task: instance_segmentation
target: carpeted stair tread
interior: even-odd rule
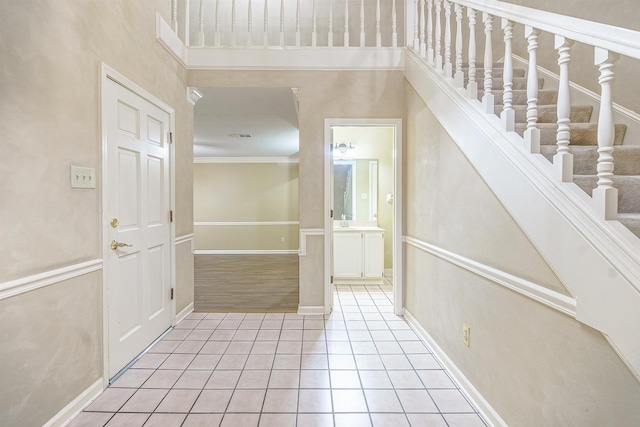
[[[597,129],[598,125],[594,123],[570,123],[570,130],[571,134],[570,139],[570,145],[597,145]],[[551,144],[556,144],[557,127],[557,123],[540,123],[536,126],[540,129],[541,136],[540,141],[540,145]],[[614,145],[621,145],[623,141],[626,130],[626,125],[616,123],[615,128]],[[522,136],[526,127],[526,123],[516,123],[515,128],[516,132]]]
[[[633,233],[640,238],[640,214],[636,213],[618,213],[618,220]]]
[[[548,105],[557,103],[557,91],[553,90],[538,90],[538,105]],[[528,100],[527,91],[525,90],[513,90],[512,93],[513,97],[512,100],[512,104],[517,105],[526,105]],[[492,91],[494,98],[495,105],[503,105],[503,92],[502,88],[496,88],[495,85]],[[481,101],[484,91],[479,85],[478,97]]]
[[[640,213],[640,176],[636,175],[630,176],[619,176],[617,175],[612,178],[614,187],[618,189],[618,212],[623,213]],[[584,190],[587,194],[591,195],[593,189],[597,187],[597,176],[589,175],[574,175],[574,183]]]
[[[640,175],[640,146],[621,145],[615,147],[613,154],[614,160],[614,173],[617,175]],[[574,174],[581,175],[597,175],[597,161],[598,157],[597,146],[583,146],[569,145],[569,151],[574,155]],[[556,152],[557,147],[554,145],[540,145],[540,151],[550,162]]]
[[[526,90],[527,86],[527,77],[514,77],[512,89],[515,90]],[[493,78],[492,81],[492,86],[495,88],[504,88],[504,82],[502,78]],[[538,82],[538,90],[543,89],[544,83],[544,79],[539,77]],[[480,90],[484,84],[483,80],[479,80],[478,83],[478,86]],[[466,87],[468,80],[466,77],[464,83]]]
[[[557,107],[554,103],[550,105],[537,105],[538,115],[538,119],[537,123],[557,123]],[[593,106],[571,106],[570,121],[573,123],[588,123],[590,119],[593,110]],[[513,109],[515,110],[515,121],[521,123],[526,123],[527,105],[513,105]],[[495,107],[495,114],[499,116],[503,108],[503,104],[497,104]]]

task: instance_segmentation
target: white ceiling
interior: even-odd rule
[[[194,125],[194,157],[298,157],[299,145],[299,130],[296,104],[292,88],[197,88],[204,96],[195,104]],[[233,135],[251,135],[250,139]]]

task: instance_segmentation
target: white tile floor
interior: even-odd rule
[[[333,314],[326,316],[300,316],[296,314],[194,313],[178,325],[144,355],[71,423],[70,427],[89,426],[158,426],[167,427],[218,426],[251,427],[255,426],[300,427],[327,426],[391,426],[395,427],[412,426],[487,427],[483,421],[430,351],[403,319],[392,313],[391,286],[337,286]]]

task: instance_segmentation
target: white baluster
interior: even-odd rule
[[[438,71],[442,71],[443,59],[441,49],[441,31],[442,33],[441,24],[441,14],[442,0],[435,0],[435,10],[436,14],[435,19],[435,66]]]
[[[462,13],[463,9],[461,5],[455,3],[456,25],[456,33],[455,48],[456,52],[455,65],[454,83],[455,87],[462,88],[464,87],[464,75],[462,69],[463,46],[462,43],[462,20],[463,18]]]
[[[529,61],[527,75],[527,128],[524,133],[524,141],[526,150],[534,155],[540,153],[540,131],[537,127],[538,113],[537,107],[538,97],[538,86],[539,88],[537,69],[537,54],[539,30],[529,26],[525,26],[525,36],[528,42]]]
[[[264,26],[263,33],[263,43],[264,47],[268,47],[269,45],[268,23],[268,0],[264,0],[264,15],[263,22]]]
[[[231,17],[231,46],[234,47],[236,46],[236,22],[237,24],[236,15],[236,1],[232,0]]]
[[[284,0],[281,0],[280,11],[280,46],[284,48],[285,41],[285,37],[284,28],[285,24],[284,20],[285,16],[284,11]]]
[[[215,46],[219,47],[221,45],[220,24],[219,9],[219,5],[221,0],[217,0],[216,2],[215,15],[215,23],[214,42]]]
[[[316,0],[313,0],[312,9],[312,47],[316,47],[317,43],[317,19],[316,4]]]
[[[484,94],[482,100],[483,108],[486,113],[491,114],[495,114],[494,107],[495,103],[494,96],[492,92],[492,67],[493,63],[492,42],[492,31],[493,17],[487,13],[483,13],[483,17],[485,36],[484,70]]]
[[[419,19],[420,21],[419,3],[425,0],[414,0],[414,22],[413,41],[413,45],[414,51],[418,52],[420,48],[419,33]]]
[[[593,190],[592,195],[595,209],[603,220],[617,220],[618,206],[618,191],[613,185],[614,161],[613,157],[615,133],[615,126],[613,122],[612,103],[612,93],[611,84],[614,78],[614,63],[619,59],[619,55],[602,48],[595,47],[594,56],[594,63],[599,66],[600,76],[598,81],[601,87],[601,98],[599,114],[597,135],[598,141],[598,154],[597,173],[598,177],[597,188]]]
[[[476,79],[476,11],[471,8],[467,8],[467,16],[469,20],[469,36],[468,59],[468,72],[467,95],[470,99],[478,100],[478,87]]]
[[[556,178],[563,182],[571,182],[573,179],[573,155],[569,152],[570,136],[570,108],[569,75],[570,49],[574,41],[561,36],[555,35],[555,47],[558,51],[558,63],[560,70],[560,77],[558,90],[557,113],[557,135],[556,139],[557,151],[553,158],[553,167]]]
[[[328,34],[328,45],[329,47],[333,47],[333,14],[332,9],[333,11],[332,3],[333,5],[333,0],[329,0],[329,13]]]
[[[190,8],[190,0],[184,0],[184,8],[185,12],[184,23],[184,42],[185,46],[190,46],[190,12],[189,14]]]
[[[171,26],[174,32],[177,34],[178,30],[178,19],[177,4],[177,0],[171,0]]]
[[[360,47],[364,47],[365,45],[365,28],[364,21],[365,23],[364,12],[364,0],[361,0],[360,11]]]
[[[502,21],[502,26],[504,33],[504,39],[505,49],[503,69],[503,109],[500,116],[502,124],[505,130],[510,132],[515,130],[515,111],[512,106],[513,102],[513,94],[512,90],[513,86],[513,63],[512,54],[513,22],[503,18]]]
[[[380,16],[380,0],[377,0],[376,5],[376,47],[381,47],[381,37]]]
[[[392,47],[397,47],[397,19],[396,4],[396,0],[392,0]]]
[[[556,178],[563,182],[569,182],[573,181],[573,156],[569,151],[569,140],[571,136],[571,130],[569,126],[569,114],[571,114],[571,99],[569,93],[569,63],[571,60],[571,45],[573,45],[573,41],[564,37],[555,35],[555,47],[558,51],[558,64],[560,68],[560,81],[558,85],[558,131],[556,138],[557,151],[553,159],[553,167]]]
[[[204,0],[200,0],[199,9],[199,25],[198,38],[199,44],[200,46],[204,46],[205,42],[204,25]]]
[[[301,42],[300,25],[300,0],[297,0],[296,9],[296,47],[300,47]]]
[[[445,78],[452,79],[451,47],[451,4],[448,0],[444,0],[445,18],[445,32],[444,43],[445,47],[444,52],[444,70]]]
[[[419,47],[420,55],[424,57],[426,53],[425,34],[425,14],[424,10],[425,4],[425,0],[420,0],[419,24],[420,31],[419,36]]]
[[[349,47],[350,43],[349,36],[349,11],[348,4],[349,0],[345,0],[345,13],[344,24],[345,28],[344,35],[344,45],[345,47]]]
[[[433,45],[433,0],[428,0],[427,5],[427,48],[426,52],[427,58],[427,62],[432,65],[434,60]],[[424,29],[424,7],[422,13],[422,26]],[[426,55],[423,52],[422,56]]]
[[[251,0],[249,0],[248,3],[248,22],[247,33],[247,46],[250,47],[252,46],[252,26],[253,28],[252,21],[253,20],[252,13],[252,7]]]

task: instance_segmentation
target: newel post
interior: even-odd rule
[[[557,148],[557,152],[553,158],[553,167],[556,178],[562,182],[571,182],[573,179],[573,155],[569,152],[570,136],[570,110],[569,75],[570,49],[574,41],[561,36],[555,35],[555,47],[558,51],[558,63],[560,70],[560,76],[558,92],[557,111],[557,136],[556,140]]]
[[[601,98],[597,131],[598,149],[597,173],[598,177],[597,187],[592,194],[594,206],[600,217],[605,220],[617,220],[618,206],[618,190],[613,187],[613,181],[614,161],[613,157],[615,130],[612,111],[612,91],[611,84],[614,78],[614,64],[619,58],[618,54],[595,46],[594,59],[595,65],[599,66],[600,75],[598,81],[601,87]]]

